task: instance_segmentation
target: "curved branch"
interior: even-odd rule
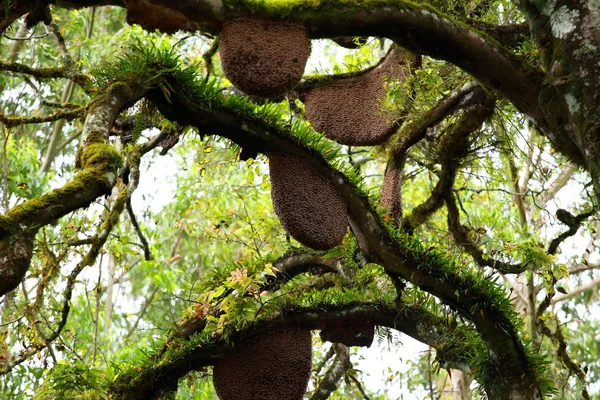
[[[380,202],[390,216],[397,225],[401,226],[403,216],[401,187],[402,183],[402,176],[408,150],[414,145],[426,137],[427,131],[438,124],[457,110],[467,106],[467,101],[472,98],[477,98],[476,94],[483,89],[475,82],[468,82],[445,97],[426,113],[413,122],[403,127],[397,141],[392,148],[386,167],[380,197]]]
[[[445,197],[445,201],[448,214],[447,218],[448,224],[448,228],[455,242],[463,248],[465,252],[472,256],[474,260],[478,265],[492,268],[503,274],[519,274],[525,271],[527,268],[520,264],[511,264],[484,255],[483,251],[479,247],[470,237],[468,231],[461,225],[459,211],[456,203],[456,199],[453,193],[448,192]]]
[[[569,371],[575,373],[582,386],[582,399],[589,400],[590,396],[587,390],[586,383],[586,374],[578,363],[574,362],[567,351],[567,344],[559,324],[557,322],[556,330],[553,332],[547,327],[543,320],[537,319],[536,323],[544,335],[550,338],[553,343],[557,346],[556,354],[561,360],[563,364],[567,367]]]
[[[574,216],[567,211],[563,209],[559,209],[556,213],[557,218],[562,222],[570,228],[565,232],[564,232],[554,239],[552,241],[548,249],[548,253],[554,255],[557,251],[560,244],[569,237],[570,237],[576,234],[580,227],[582,222],[586,219],[595,214],[595,210],[593,209],[590,211]]]
[[[126,203],[126,207],[127,211],[130,221],[133,226],[136,233],[142,245],[144,252],[144,259],[149,262],[152,258],[152,254],[151,254],[148,242],[143,232],[140,227],[131,204],[131,199],[129,198]]]
[[[424,222],[443,205],[445,195],[451,192],[460,163],[467,156],[470,143],[469,136],[493,115],[495,100],[482,92],[479,97],[475,96],[482,104],[476,104],[467,110],[455,125],[451,127],[442,137],[439,144],[439,156],[442,167],[440,177],[429,198],[412,210],[410,214],[405,217],[402,223],[402,230],[411,233]]]
[[[549,254],[554,255],[558,250],[559,245],[568,238],[576,234],[580,227],[582,222],[595,213],[595,209],[574,216],[564,209],[559,209],[556,213],[557,218],[570,228],[554,239],[553,239],[548,249]],[[538,320],[549,306],[559,301],[554,299],[555,294],[554,287],[558,281],[554,275],[555,274],[551,274],[551,283],[550,288],[538,308],[536,314]],[[560,300],[564,300],[573,296],[572,293],[568,293]],[[582,291],[590,290],[593,286],[584,290]]]
[[[167,118],[183,124],[190,124],[198,128],[202,133],[222,136],[232,140],[242,147],[247,146],[262,153],[281,152],[298,156],[314,168],[334,186],[347,203],[352,229],[359,240],[361,250],[370,261],[383,266],[389,275],[409,280],[423,290],[432,294],[458,311],[474,323],[509,381],[514,382],[513,393],[523,390],[531,393],[539,391],[536,374],[530,367],[527,354],[514,323],[515,315],[509,300],[501,289],[489,280],[466,274],[449,260],[448,256],[438,251],[426,250],[409,238],[392,235],[365,195],[343,174],[331,167],[320,152],[298,143],[298,139],[293,137],[276,125],[258,118],[244,106],[234,106],[235,102],[220,103],[218,97],[211,97],[210,104],[203,105],[206,100],[198,99],[193,103],[190,98],[180,98],[178,93],[186,84],[173,79],[168,82],[174,93],[167,102],[160,91],[155,90],[149,91],[149,98]]]
[[[355,304],[334,308],[324,305],[307,308],[296,308],[292,310],[282,310],[275,320],[258,322],[254,327],[238,334],[236,338],[245,341],[269,331],[294,327],[315,330],[326,324],[333,324],[340,319],[362,321],[368,320],[377,325],[396,329],[439,350],[438,359],[445,369],[450,366],[463,370],[469,370],[471,364],[467,354],[473,354],[473,341],[467,341],[466,331],[459,329],[452,330],[447,328],[445,320],[428,312],[420,307],[406,307],[399,311],[378,304]],[[153,399],[155,394],[176,389],[178,380],[190,371],[209,365],[213,365],[216,360],[232,350],[230,345],[217,341],[187,351],[179,357],[166,361],[158,362],[142,371],[134,370],[131,375],[124,373],[115,381],[110,390],[116,397],[127,399]]]
[[[127,19],[148,28],[161,28],[167,31],[176,29],[201,30],[218,35],[222,23],[229,19],[246,16],[249,11],[257,18],[284,18],[300,22],[307,26],[312,38],[333,38],[343,36],[375,36],[391,38],[403,47],[413,52],[445,60],[454,64],[509,100],[522,112],[541,122],[544,116],[538,104],[538,97],[544,76],[543,72],[532,67],[503,47],[495,40],[461,22],[450,19],[429,6],[401,0],[381,0],[374,5],[369,2],[361,4],[335,1],[323,2],[316,8],[313,2],[295,1],[285,7],[278,7],[270,2],[257,2],[253,0],[239,0],[225,7],[221,1],[207,0],[187,0],[175,2],[165,2],[161,0],[150,0],[143,2],[131,2]],[[69,5],[82,7],[107,2],[96,1],[63,2]],[[159,10],[165,18],[159,20],[153,17]]]

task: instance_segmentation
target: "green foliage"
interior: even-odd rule
[[[1,397],[106,399],[108,387],[129,377],[132,384],[200,346],[229,342],[246,329],[275,319],[282,313],[297,309],[331,309],[361,303],[397,308],[398,301],[442,317],[470,346],[459,358],[472,369],[471,375],[481,382],[491,373],[487,348],[464,315],[474,317],[484,308],[493,312],[488,317],[520,343],[528,364],[549,396],[552,392],[552,378],[561,398],[579,398],[581,384],[558,358],[547,364],[556,347],[538,335],[530,345],[531,327],[521,322],[530,317],[514,307],[525,292],[525,275],[504,282],[492,270],[478,266],[449,233],[444,207],[434,214],[409,238],[377,209],[378,194],[392,142],[382,147],[351,149],[326,140],[303,119],[301,101],[257,104],[253,99],[232,95],[219,69],[206,78],[200,55],[210,44],[205,38],[149,33],[138,26],[126,26],[124,9],[98,8],[93,11],[51,9],[80,71],[93,76],[94,89],[86,92],[76,86],[69,103],[85,105],[102,88],[116,82],[145,84],[154,88],[165,98],[193,104],[198,112],[227,113],[244,122],[250,133],[257,126],[299,146],[335,168],[341,180],[369,202],[390,241],[384,243],[441,284],[454,284],[458,299],[470,298],[473,307],[459,313],[408,282],[399,300],[394,284],[381,266],[356,261],[357,244],[350,233],[337,248],[317,254],[340,261],[345,274],[302,274],[268,292],[262,290],[278,273],[276,261],[287,254],[312,253],[288,238],[273,212],[265,156],[238,162],[239,148],[227,140],[195,135],[191,129],[169,121],[147,102],[136,104],[120,116],[136,118],[131,143],[119,154],[105,141],[99,141],[78,157],[83,167],[108,163],[115,169],[153,138],[157,131],[146,130],[146,123],[179,138],[179,143],[162,159],[155,150],[142,158],[142,181],[131,203],[153,259],[144,260],[142,243],[130,219],[121,217],[96,263],[77,278],[67,325],[49,350],[45,349],[18,366],[0,383]],[[583,237],[562,245],[555,257],[545,251],[556,230],[552,207],[542,197],[561,175],[565,161],[544,141],[531,134],[523,117],[511,106],[500,101],[493,119],[471,135],[469,153],[460,163],[453,190],[459,204],[461,222],[486,258],[524,265],[538,293],[537,304],[558,286],[569,291],[595,275],[573,276],[568,269],[582,262],[576,242],[595,239],[595,223],[582,227]],[[118,216],[107,211],[125,198],[100,199],[90,209],[76,212],[39,231],[37,250],[24,286],[3,306],[0,333],[0,359],[39,344],[54,331],[64,305],[64,278],[87,253],[96,228],[115,222]],[[81,119],[66,124],[61,131],[61,145],[51,173],[38,173],[54,123],[18,126],[6,131],[7,171],[0,166],[7,183],[10,208],[72,180]],[[444,62],[427,58],[406,83],[388,82],[387,106],[409,113],[404,124],[416,122],[442,98],[471,78]],[[597,288],[550,308],[540,318],[552,327],[563,326],[572,358],[587,369],[589,383],[600,379],[595,317]],[[412,147],[407,157],[402,190],[405,213],[426,201],[440,177],[440,138],[463,114],[454,114],[429,131],[425,140]],[[44,115],[55,110],[39,99],[61,102],[66,79],[23,81],[20,76],[1,75],[3,111],[7,116]],[[477,8],[476,21],[511,25],[523,20],[512,1],[428,2],[455,18]],[[382,53],[380,39],[369,39],[368,44],[339,57],[335,46],[329,61],[313,79],[330,79],[322,74],[355,72],[376,64]],[[402,359],[413,367],[408,375],[389,370],[392,384],[416,391],[429,385],[428,377],[446,379],[443,362],[423,353],[414,360]],[[21,63],[57,67],[65,63],[53,37],[39,34],[41,25],[16,58]],[[176,398],[209,399],[215,396],[210,380],[210,369],[194,372],[180,380]],[[301,15],[324,3],[317,1],[250,1],[244,2],[251,11],[266,10],[276,16]],[[352,378],[362,379],[357,361],[331,398],[356,398],[361,396]],[[188,339],[170,340],[177,327],[206,317],[207,325]],[[534,65],[539,65],[539,49],[526,40],[511,47]],[[587,176],[578,172],[568,185],[568,191],[585,193]],[[584,194],[579,200],[558,199],[556,205],[577,212],[588,199]],[[523,194],[517,193],[512,169],[530,178]],[[373,0],[370,4],[414,8],[414,3]],[[521,221],[517,197],[525,203],[527,223]],[[387,396],[367,389],[370,399],[383,399]],[[379,328],[378,340],[387,340],[390,331]],[[437,321],[424,321],[425,329],[436,329]],[[341,0],[326,4],[331,7],[350,4]],[[438,350],[451,348],[454,344],[450,338]],[[540,356],[531,350],[541,345]],[[73,196],[83,186],[73,186]],[[364,156],[364,165],[355,161]]]
[[[37,171],[39,167],[39,162],[36,144],[26,136],[19,137],[9,136],[6,144],[8,164],[8,168],[6,176],[8,185],[8,191],[16,196],[19,201],[28,200],[36,197],[42,194],[48,190],[51,176],[47,175],[39,175]],[[0,173],[3,172],[3,166],[0,164]]]
[[[37,391],[35,399],[43,400],[65,399],[66,398],[73,399],[108,400],[108,396],[103,388],[103,380],[105,380],[105,371],[94,368],[79,362],[69,364],[65,362],[58,362],[47,375],[44,383],[41,388]]]

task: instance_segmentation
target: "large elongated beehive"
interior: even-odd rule
[[[339,244],[346,232],[348,223],[347,207],[345,202],[331,183],[314,168],[301,158],[294,155],[274,152],[268,154],[269,160],[270,176],[272,188],[271,192],[274,209],[283,226],[289,234],[301,243],[315,250],[327,250]]]
[[[235,348],[233,352],[219,359],[214,366],[213,375],[213,381],[219,400],[301,400],[305,394],[310,374],[312,362],[312,346],[310,330],[288,329],[273,332],[259,337],[248,343],[244,343]]]
[[[220,35],[220,53],[222,66],[226,76],[235,86],[248,94],[264,97],[277,97],[287,92],[297,85],[301,78],[308,58],[310,54],[310,42],[306,27],[300,24],[286,21],[277,21],[258,19],[241,18],[225,22]]]
[[[342,144],[358,146],[381,144],[397,130],[400,114],[385,106],[386,94],[386,82],[391,79],[405,81],[408,76],[407,64],[415,58],[398,49],[392,49],[380,65],[360,75],[351,77],[334,80],[323,86],[312,89],[307,92],[304,101],[307,118],[318,132],[322,132],[328,138]]]

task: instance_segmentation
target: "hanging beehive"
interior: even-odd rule
[[[274,331],[259,337],[247,343],[243,343],[232,352],[219,359],[214,366],[213,375],[213,381],[219,400],[302,400],[306,391],[312,364],[312,343],[310,330],[292,329]]]
[[[276,97],[282,95],[295,87],[302,77],[307,60],[310,54],[310,42],[306,27],[295,22],[242,18],[229,21],[225,23],[220,34],[220,53],[223,70],[227,78],[239,89],[248,94],[263,97]]]
[[[408,64],[414,61],[414,57],[394,47],[378,66],[362,74],[346,78],[335,79],[324,85],[310,90],[305,94],[304,101],[306,112],[306,117],[312,124],[315,130],[322,133],[328,138],[342,144],[356,146],[376,145],[383,143],[387,139],[397,130],[400,113],[385,104],[386,100],[386,83],[390,80],[405,81],[408,77]]]
[[[289,234],[301,243],[315,250],[326,250],[338,245],[347,231],[348,219],[346,203],[331,183],[303,159],[294,155],[274,152],[268,154],[270,172],[272,201],[275,211],[283,226]]]

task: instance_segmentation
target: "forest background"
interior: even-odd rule
[[[410,37],[406,43],[386,33],[365,35],[360,25],[354,35],[332,36],[313,27],[312,51],[301,83],[293,90],[269,100],[240,92],[223,74],[217,34],[223,21],[249,15],[304,19],[315,26],[327,25],[310,4],[308,14],[239,5],[217,17],[188,17],[196,23],[153,19],[152,7],[163,13],[160,2],[141,10],[138,2],[68,2],[50,7],[44,2],[4,2],[0,44],[1,170],[0,270],[3,279],[0,322],[0,397],[5,398],[136,398],[215,398],[211,367],[238,339],[294,325],[313,330],[313,364],[306,398],[414,399],[531,398],[535,395],[561,399],[600,398],[599,273],[596,167],[584,151],[592,142],[563,143],[555,126],[538,118],[529,102],[531,85],[511,88],[501,72],[471,70],[467,49],[482,66],[488,61],[469,40],[474,37],[530,74],[547,74],[543,84],[559,91],[576,78],[556,68],[556,48],[549,52],[526,8],[530,2],[475,1],[417,3],[399,2],[357,5],[374,11],[384,6],[435,17],[424,30],[433,34],[446,21],[445,34],[465,43],[465,49],[441,49]],[[349,208],[350,226],[340,243],[328,250],[314,250],[300,244],[283,227],[273,208],[268,153],[292,148],[301,157],[316,158],[320,174],[335,184]],[[397,116],[392,133],[379,143],[367,146],[340,144],[321,136],[307,119],[306,95],[335,76],[340,80],[374,70],[398,44],[409,50],[401,73],[386,80],[380,108]],[[565,97],[560,110],[572,118],[559,126],[578,132],[576,116],[600,91]],[[554,38],[567,40],[572,15],[559,13],[564,5],[540,1],[557,12],[548,16]],[[358,320],[376,326],[372,348],[360,347],[337,329],[354,335]],[[392,361],[374,377],[375,354],[384,350]],[[319,339],[319,330],[343,336],[336,345]],[[94,138],[88,126],[102,123],[107,138]],[[599,20],[600,6],[592,1],[584,7]],[[600,61],[594,40],[585,47]],[[506,362],[505,371],[494,362],[495,355]],[[112,174],[110,185],[95,178]],[[381,191],[393,182],[392,197]],[[423,344],[413,350],[412,337]],[[106,103],[107,93],[119,100]]]

